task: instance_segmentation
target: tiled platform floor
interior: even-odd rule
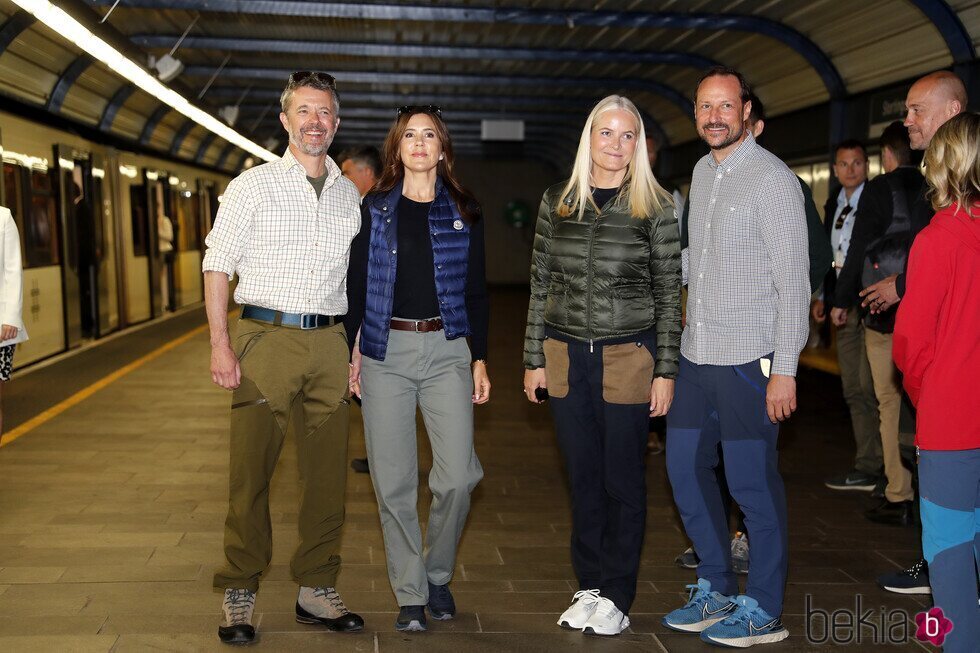
[[[216,639],[220,597],[210,589],[212,572],[221,561],[221,535],[226,501],[228,395],[209,383],[207,337],[203,334],[139,368],[0,451],[0,651],[67,651],[226,650]],[[492,403],[478,410],[478,450],[487,475],[476,493],[453,587],[461,613],[455,621],[433,623],[428,634],[398,635],[391,628],[396,609],[387,581],[375,502],[368,476],[351,473],[348,480],[348,515],[343,548],[345,562],[339,588],[349,606],[364,616],[367,630],[357,635],[329,634],[293,621],[294,588],[286,566],[296,538],[295,450],[287,445],[274,484],[275,555],[257,600],[260,640],[251,648],[264,651],[418,651],[464,653],[508,651],[707,651],[696,638],[669,633],[658,622],[663,613],[680,604],[693,573],[673,567],[672,559],[687,546],[670,498],[662,455],[648,458],[649,520],[638,598],[632,612],[633,632],[616,639],[587,638],[558,629],[553,623],[575,589],[567,548],[569,524],[568,497],[547,411],[522,400],[520,356],[526,295],[511,290],[494,293],[490,370],[494,385]],[[836,377],[807,371],[800,377],[800,411],[782,435],[782,467],[789,494],[792,555],[785,619],[792,637],[767,651],[830,650],[806,641],[805,596],[819,609],[853,608],[856,594],[862,595],[864,608],[919,612],[927,601],[881,592],[873,583],[874,574],[911,562],[918,554],[915,531],[870,525],[861,518],[863,496],[826,490],[820,479],[845,468],[851,455],[846,414]],[[918,643],[883,648],[871,643],[866,629],[863,643],[839,648],[856,651],[924,650]],[[362,456],[365,448],[358,413],[353,414],[350,456]],[[422,437],[422,468],[428,469],[429,450]],[[16,381],[8,387],[6,402],[16,401]]]

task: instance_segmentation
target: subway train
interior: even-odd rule
[[[230,178],[224,174],[173,160],[124,151],[0,111],[0,142],[2,146],[3,182],[0,186],[0,204],[10,209],[20,233],[24,272],[23,318],[30,339],[18,346],[15,365],[21,367],[172,311],[203,301],[201,266],[205,238],[216,214],[219,198]]]

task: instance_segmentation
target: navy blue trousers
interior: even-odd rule
[[[781,616],[788,563],[787,511],[784,486],[778,468],[777,442],[778,426],[769,421],[765,401],[767,379],[758,360],[738,366],[695,365],[682,356],[673,404],[667,418],[667,467],[675,501],[686,531],[700,560],[698,576],[710,581],[713,590],[732,596],[738,594],[738,584],[731,566],[728,520],[716,469],[719,464],[719,442],[729,491],[743,512],[750,543],[750,563],[746,594],[759,602],[760,607],[773,617]]]
[[[945,653],[975,653],[980,645],[980,610],[978,606],[977,565],[980,560],[980,449],[955,451],[920,450],[918,461],[923,551],[928,564],[934,603],[954,625],[942,646]]]
[[[572,504],[571,559],[581,589],[597,589],[627,615],[634,600],[646,519],[645,453],[649,430],[649,396],[641,403],[615,403],[617,391],[609,387],[611,379],[607,379],[604,393],[604,346],[570,341],[567,345],[567,395],[550,401],[558,440],[568,475]],[[650,339],[626,345],[637,348],[635,354],[649,361],[649,369],[635,385],[652,383],[654,341]],[[552,379],[552,358],[548,354],[549,391],[555,390]]]

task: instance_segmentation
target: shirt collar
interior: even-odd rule
[[[854,208],[856,208],[866,183],[867,182],[862,182],[854,191],[849,199],[846,196],[845,189],[842,187],[839,192],[837,202],[839,208],[849,204]]]
[[[749,157],[756,147],[756,141],[751,131],[747,131],[747,135],[744,141],[732,152],[723,160],[719,164],[715,161],[714,156],[709,153],[708,158],[709,166],[713,169],[720,167],[724,167],[726,172],[729,172],[737,167]]]
[[[285,152],[279,161],[282,170],[287,173],[298,168],[300,173],[305,177],[306,172],[302,165],[295,157],[287,145]],[[340,169],[330,156],[325,156],[325,164],[327,175],[325,183],[325,187],[330,187],[342,174]]]

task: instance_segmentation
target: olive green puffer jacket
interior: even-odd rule
[[[644,220],[630,217],[627,198],[617,197],[610,200],[599,214],[588,204],[581,221],[575,212],[564,218],[557,214],[558,199],[565,186],[565,182],[548,188],[541,202],[536,227],[530,275],[531,294],[524,347],[524,365],[528,370],[546,366],[542,345],[546,325],[575,340],[588,341],[625,337],[655,328],[657,337],[654,376],[674,379],[679,367],[681,267],[678,225],[673,210],[670,206]]]

